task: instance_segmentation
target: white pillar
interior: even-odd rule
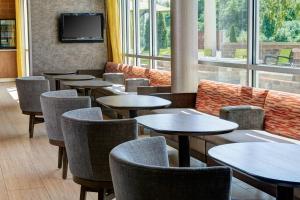
[[[205,0],[204,5],[204,48],[207,49],[211,49],[212,51],[212,56],[216,56],[217,39],[216,18],[216,0]]]
[[[198,64],[198,15],[198,0],[172,0],[171,3],[172,27],[171,25],[172,41],[172,92],[176,93],[185,92],[194,92],[197,90],[198,78],[197,72]]]

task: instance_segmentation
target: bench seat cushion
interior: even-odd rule
[[[210,136],[205,136],[204,138],[206,141],[215,145],[219,145],[231,143],[254,142],[269,142],[290,143],[295,143],[300,144],[300,141],[295,140],[280,136],[269,133],[269,132],[257,130],[237,130],[227,134]]]

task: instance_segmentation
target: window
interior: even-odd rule
[[[268,65],[274,65],[290,67],[300,67],[300,59],[299,55],[300,49],[300,0],[288,0],[282,1],[276,3],[270,0],[259,0],[259,52],[258,63]]]
[[[121,9],[122,31],[123,50],[126,63],[141,66],[147,68],[166,70],[170,70],[171,62],[170,58],[171,54],[171,35],[170,37],[171,27],[170,0],[120,0]]]
[[[199,57],[205,60],[218,60],[226,62],[245,63],[247,62],[247,39],[248,19],[247,0],[198,0],[198,46],[199,50],[198,53]]]
[[[291,92],[300,93],[300,0],[281,0],[277,1],[269,0],[198,0],[198,21],[199,71],[198,75],[199,79],[206,79],[246,85]]]

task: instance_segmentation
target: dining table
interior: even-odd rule
[[[136,117],[138,124],[143,126],[158,133],[165,135],[173,135],[178,136],[179,152],[179,167],[190,167],[190,151],[189,136],[200,136],[217,135],[222,134],[229,133],[238,128],[238,124],[215,117],[214,116],[197,114],[154,114],[152,115],[147,115]]]
[[[54,81],[55,79],[56,90],[60,90],[60,84],[61,86],[60,82],[63,81],[76,81],[91,80],[96,78],[95,76],[89,75],[70,74],[66,74],[68,75],[61,75],[53,76]]]
[[[128,95],[118,95],[102,97],[96,99],[96,103],[97,102],[102,105],[109,108],[119,110],[128,110],[130,118],[134,118],[138,116],[138,110],[150,110],[168,107],[170,104],[171,106],[171,101],[163,99],[158,97],[145,95],[134,95],[130,94]]]
[[[84,94],[85,96],[89,96],[90,95],[92,90],[94,89],[106,87],[109,87],[113,85],[113,83],[106,81],[101,80],[103,79],[94,79],[92,80],[74,81],[63,81],[62,84],[69,87],[73,89],[82,89],[84,90]]]
[[[294,188],[300,187],[300,144],[267,142],[248,142],[246,143],[237,143],[221,145],[212,148],[207,152],[211,158],[219,164],[231,167],[231,168],[263,182],[272,184],[277,186],[277,200],[294,200]]]

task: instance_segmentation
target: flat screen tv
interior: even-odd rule
[[[95,43],[99,43],[104,41],[103,35],[104,29],[104,18],[103,14],[99,13],[63,13],[65,14],[61,14],[60,21],[60,41],[62,42],[77,43],[89,43],[93,42]]]

